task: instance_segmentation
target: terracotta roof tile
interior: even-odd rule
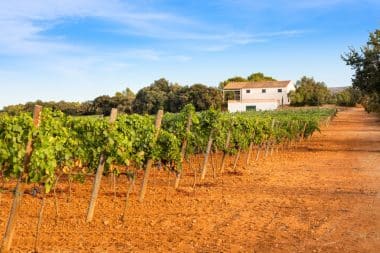
[[[288,85],[291,81],[289,80],[285,80],[287,81],[269,81],[249,82],[231,82],[227,84],[224,88],[224,90],[242,89],[251,88],[283,88],[288,86]]]

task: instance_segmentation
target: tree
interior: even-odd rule
[[[114,96],[103,95],[95,98],[94,100],[81,103],[77,102],[67,102],[63,101],[55,102],[45,102],[38,100],[35,102],[29,102],[25,104],[6,106],[3,111],[13,115],[19,114],[21,112],[32,112],[35,105],[37,104],[47,108],[51,108],[54,110],[60,110],[65,113],[71,115],[91,115],[98,114],[109,115],[112,108],[117,108],[119,113],[129,113],[156,114],[159,109],[163,109],[167,112],[179,112],[186,104],[191,103],[194,105],[197,111],[206,110],[210,108],[221,108],[222,102],[222,94],[221,90],[212,87],[208,87],[202,84],[195,84],[191,86],[182,86],[176,83],[171,83],[167,80],[162,78],[153,82],[150,86],[142,88],[136,95],[128,88],[120,92],[116,92]]]
[[[277,80],[269,76],[265,76],[264,74],[260,72],[255,72],[257,73],[253,73],[247,77],[247,80],[250,81],[258,82],[259,81],[275,81]]]
[[[244,82],[251,81],[255,82],[262,81],[275,81],[277,80],[269,76],[265,76],[262,72],[256,72],[251,74],[246,78],[240,76],[236,76],[228,79],[219,83],[219,88],[222,89],[230,82]]]
[[[118,112],[122,112],[127,113],[129,114],[133,112],[132,104],[135,99],[135,95],[131,89],[127,88],[124,91],[120,92],[116,92],[116,93],[114,97],[112,97],[112,99],[117,106]]]
[[[133,110],[133,112],[138,113],[148,114],[152,114],[156,113],[159,109],[163,108],[164,103],[166,100],[166,95],[164,92],[158,91],[154,89],[150,89],[149,87],[142,88],[144,89],[139,90],[134,101],[132,106]]]
[[[96,98],[94,100],[92,104],[92,112],[94,112],[96,114],[109,115],[113,107],[114,109],[117,105],[115,101],[111,97],[107,95],[103,95]]]
[[[350,87],[343,90],[335,95],[336,99],[336,104],[342,106],[354,106],[359,102],[361,98],[361,94],[360,90],[356,89],[352,87]]]
[[[372,94],[366,95],[362,98],[362,104],[365,108],[367,112],[379,112],[380,110],[380,96],[378,93],[374,92]]]
[[[124,91],[118,92],[115,93],[115,97],[123,97],[134,98],[135,96],[134,92],[129,88],[127,87]]]
[[[46,102],[38,100],[34,102],[28,102],[25,104],[12,105],[4,107],[4,111],[12,115],[16,115],[22,112],[32,112],[35,106],[36,105],[40,105],[46,108],[50,108],[54,110],[59,110],[65,113],[65,114],[77,116],[80,115],[87,115],[95,113],[93,106],[93,102],[90,101],[81,103],[77,102],[68,102],[64,101],[54,102],[55,101]]]
[[[183,104],[185,105],[189,103],[193,104],[196,110],[196,111],[200,111],[210,109],[208,108],[220,109],[222,105],[223,97],[222,98],[222,93],[219,89],[211,87],[208,87],[202,84],[194,84],[188,89],[187,94],[188,98],[187,103]]]
[[[174,85],[173,84],[168,95],[168,98],[166,102],[165,107],[166,111],[175,113],[181,111],[183,107],[187,104],[189,100],[188,95],[189,87],[187,86],[181,86],[177,84]]]
[[[230,78],[224,81],[220,82],[219,87],[221,89],[222,89],[230,82],[245,82],[248,80],[240,76],[236,76],[231,78]]]
[[[159,79],[149,86],[142,89],[138,92],[133,103],[133,112],[140,113],[155,114],[160,108],[167,112],[179,112],[185,105],[190,103],[193,104],[197,111],[206,110],[211,107],[216,108],[221,108],[222,100],[222,93],[219,89],[206,86],[202,84],[195,84],[189,87],[171,83],[165,79]]]
[[[3,112],[5,112],[11,115],[16,115],[22,112],[24,112],[24,108],[25,109],[23,104],[18,104],[16,105],[12,105],[6,106],[3,108]]]
[[[342,58],[355,72],[352,79],[353,87],[358,89],[362,91],[365,97],[363,100],[363,104],[368,112],[375,111],[380,111],[380,30],[377,29],[372,33],[369,34],[369,39],[365,46],[361,47],[359,51],[358,51],[350,47],[350,51],[342,56]]]
[[[132,106],[134,112],[139,113],[155,114],[160,109],[164,109],[168,99],[168,95],[171,89],[171,85],[168,80],[162,78],[155,81],[151,85],[140,90],[138,92]]]
[[[322,104],[327,103],[331,95],[324,82],[318,82],[311,78],[304,76],[299,80],[297,81],[295,86],[297,90],[289,92],[289,96],[291,101],[291,105],[300,106],[308,105],[313,106],[318,106]]]

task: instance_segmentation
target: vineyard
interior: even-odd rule
[[[1,250],[5,252],[10,250],[17,216],[23,217],[18,212],[23,192],[28,184],[42,188],[43,200],[47,194],[56,194],[55,190],[60,181],[66,179],[70,182],[84,182],[95,175],[87,213],[86,222],[92,222],[102,177],[110,175],[113,179],[124,174],[129,180],[129,186],[125,201],[125,206],[122,218],[124,220],[130,196],[139,174],[143,174],[139,198],[141,203],[144,199],[151,170],[164,170],[176,177],[174,188],[180,187],[184,173],[183,164],[187,163],[194,173],[194,186],[201,183],[209,173],[213,178],[222,175],[226,168],[226,156],[234,156],[233,171],[238,172],[238,161],[243,160],[248,166],[251,160],[257,160],[260,156],[269,156],[279,151],[296,147],[299,142],[312,136],[322,124],[327,124],[336,114],[336,109],[316,109],[286,110],[271,112],[252,112],[231,114],[213,110],[197,113],[192,105],[188,105],[179,113],[175,114],[159,111],[155,117],[147,115],[118,115],[114,109],[109,117],[71,117],[60,112],[42,108],[37,106],[33,115],[23,114],[16,116],[0,115],[0,169],[2,181],[17,181],[14,198]],[[36,245],[38,240],[38,231],[42,218],[44,205],[42,200],[37,230]],[[220,154],[220,160],[212,164],[210,172],[210,158],[214,154]],[[194,156],[204,156],[198,166],[194,165]]]

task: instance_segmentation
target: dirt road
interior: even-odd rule
[[[354,108],[340,112],[331,124],[295,150],[277,153],[265,159],[261,158],[246,168],[240,168],[238,173],[227,173],[213,180],[210,169],[206,182],[192,190],[193,175],[190,171],[185,175],[181,190],[175,192],[172,187],[168,188],[168,178],[164,172],[153,174],[146,200],[142,205],[137,202],[138,184],[132,196],[126,224],[119,221],[128,185],[125,178],[118,179],[116,199],[109,178],[104,179],[93,223],[85,224],[85,215],[90,195],[91,181],[83,185],[75,183],[71,200],[67,203],[68,187],[65,181],[61,183],[58,190],[59,206],[59,218],[55,221],[54,197],[47,198],[39,245],[40,252],[309,252],[380,252],[380,119],[373,115],[366,114],[362,109]],[[14,242],[14,252],[27,252],[33,250],[34,236],[40,199],[26,194],[23,204]],[[0,207],[0,233],[4,232],[11,199],[11,193],[1,193]],[[6,184],[10,190],[14,184]]]

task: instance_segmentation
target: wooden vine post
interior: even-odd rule
[[[207,168],[208,158],[212,147],[213,141],[213,130],[211,130],[210,133],[207,146],[205,155],[202,167],[201,174],[201,180],[204,180],[207,170]]]
[[[270,140],[267,140],[265,144],[265,157],[267,157],[269,149],[270,144]]]
[[[296,120],[294,122],[295,124],[295,128],[297,131],[297,134],[293,141],[294,146],[293,147],[295,150],[297,147],[297,138],[299,134],[298,135],[298,131],[297,128],[298,130],[299,124],[298,120]]]
[[[223,173],[224,171],[226,157],[227,153],[226,150],[229,148],[231,136],[231,129],[229,129],[227,134],[225,146],[225,150],[223,152],[221,164],[220,173]]]
[[[43,197],[41,201],[41,204],[38,217],[38,221],[36,229],[36,234],[34,244],[34,252],[38,252],[38,248],[39,234],[41,233],[39,233],[42,222],[43,211],[44,209],[46,196],[46,192],[44,192],[43,195]]]
[[[93,218],[97,199],[101,183],[101,181],[103,173],[106,160],[107,159],[104,154],[101,154],[100,159],[98,166],[93,184],[91,197],[89,206],[87,214],[86,222],[91,222]],[[116,121],[117,113],[117,109],[113,108],[111,111],[110,119],[110,123],[111,125]]]
[[[259,144],[257,148],[256,157],[255,161],[258,161],[260,154],[261,148],[263,144],[261,144],[263,143]]]
[[[192,115],[193,114],[189,113],[187,122],[186,131],[186,135],[182,143],[181,150],[181,162],[183,165],[184,158],[185,160],[186,151],[188,140],[188,136],[190,132],[192,123]],[[179,186],[180,179],[181,177],[182,171],[176,174],[175,186],[175,188],[176,190]],[[182,169],[183,171],[183,166]]]
[[[250,162],[250,158],[252,153],[252,150],[254,146],[254,139],[256,134],[254,130],[252,137],[252,139],[249,145],[249,148],[247,153],[246,162],[246,166],[248,166]]]
[[[271,140],[271,149],[270,154],[272,157],[273,153],[274,147],[276,145],[275,140],[276,139],[274,136]],[[278,121],[273,120],[272,125],[272,130],[277,128],[278,122]]]
[[[30,161],[33,149],[32,148],[32,139],[29,139],[27,143],[23,167],[24,165],[24,171],[19,177],[14,191],[14,195],[12,205],[9,216],[7,224],[5,233],[3,238],[3,242],[0,251],[2,253],[6,253],[10,251],[11,246],[18,214],[20,209],[21,201],[24,190],[24,181],[28,174],[29,166]],[[36,105],[34,109],[33,120],[33,124],[35,128],[38,128],[40,124],[41,118],[42,106]]]
[[[289,138],[288,138],[286,146],[286,149],[289,150],[292,148],[292,137],[291,137]],[[289,121],[287,126],[291,134],[293,134],[293,120]]]
[[[123,212],[121,217],[121,221],[124,222],[126,221],[126,213],[128,205],[129,198],[135,184],[136,175],[134,170],[133,173],[131,177],[130,178],[130,185],[129,185],[127,193],[124,207]]]
[[[305,133],[307,125],[307,122],[305,122],[304,125],[301,135],[301,137],[299,141],[300,142],[304,140]]]
[[[246,162],[246,166],[250,165],[249,164],[252,151],[254,143],[253,140],[251,143],[250,141],[249,149],[247,155]]]
[[[265,157],[267,157],[269,149],[271,148],[272,144],[272,137],[273,139],[272,132],[268,139],[266,143],[265,152]],[[273,131],[275,122],[275,119],[272,119],[271,126],[271,131]]]
[[[237,154],[236,154],[233,166],[233,169],[236,173],[236,169],[238,161],[240,156],[241,150],[240,146],[238,149],[238,150]]]
[[[151,157],[147,162],[145,168],[144,177],[143,175],[143,180],[139,197],[139,201],[140,203],[143,202],[146,192],[148,181],[150,171],[153,164],[153,160]],[[155,130],[156,130],[153,142],[155,143],[159,135],[159,131],[160,131],[163,114],[163,110],[159,110],[157,113],[155,123]]]

